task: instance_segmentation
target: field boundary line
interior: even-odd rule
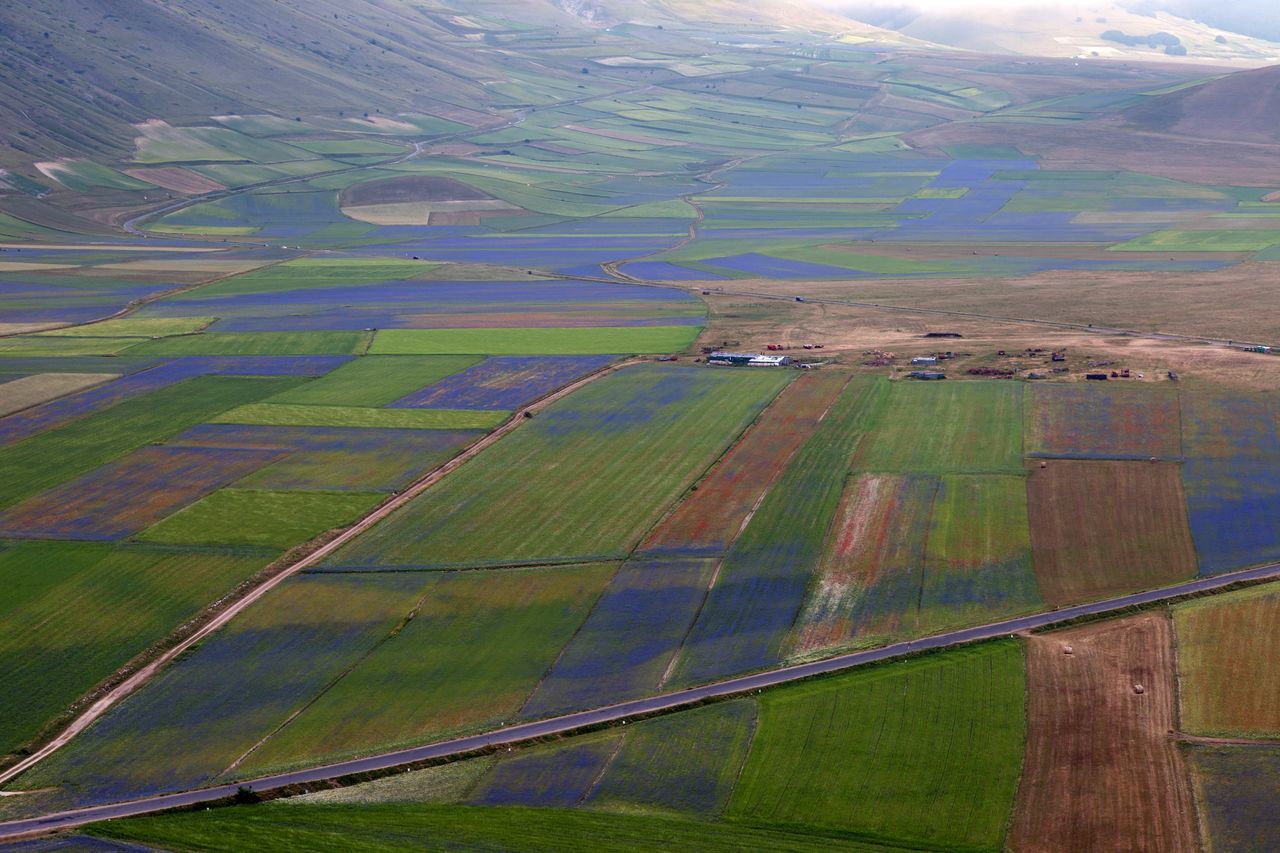
[[[597,379],[641,361],[633,358],[610,364],[569,384],[514,413],[503,423],[452,458],[423,476],[398,494],[394,495],[332,539],[255,587],[184,639],[128,677],[92,703],[46,744],[21,761],[0,772],[0,785],[6,784],[48,757],[98,720],[110,709],[150,680],[179,656],[215,632],[289,578],[324,559],[405,505],[528,420],[525,413],[550,404]]]
[[[830,411],[845,393],[853,380],[849,377],[815,421],[813,429],[805,440],[799,443],[776,468],[773,474],[744,518],[735,534],[717,561],[697,609],[658,684],[658,689],[665,687],[674,673],[695,627],[718,580],[724,565],[732,553],[734,547],[747,528],[762,504],[795,458],[816,434]],[[781,390],[768,407],[759,414],[757,421],[776,403],[781,395]],[[739,441],[747,435],[745,429]],[[791,387],[790,382],[782,390]],[[756,426],[755,421],[747,429]]]
[[[54,832],[93,822],[228,801],[243,787],[256,791],[300,791],[311,785],[415,766],[454,760],[508,746],[587,731],[746,694],[769,687],[811,679],[860,667],[929,653],[1043,628],[1061,627],[1092,616],[1118,614],[1131,609],[1280,577],[1280,563],[1273,563],[1138,593],[1009,619],[800,664],[794,664],[644,698],[540,720],[498,728],[487,732],[291,772],[210,787],[158,795],[129,801],[81,808],[0,823],[0,841]]]

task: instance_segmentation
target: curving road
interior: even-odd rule
[[[622,722],[631,717],[671,710],[706,700],[744,693],[926,651],[1030,631],[1087,616],[1100,615],[1241,583],[1280,577],[1280,562],[1208,578],[1202,578],[1163,588],[982,625],[882,647],[789,666],[593,710],[500,728],[487,733],[454,739],[413,748],[230,784],[104,805],[80,808],[28,819],[0,823],[0,841],[64,830],[92,822],[127,817],[221,800],[234,795],[241,784],[260,792],[373,771],[382,771],[427,760],[453,757],[488,747],[509,745],[598,725]]]

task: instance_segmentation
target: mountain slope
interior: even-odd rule
[[[157,116],[173,119],[225,113],[322,110],[427,109],[433,105],[478,106],[483,94],[476,81],[493,75],[500,62],[497,52],[465,44],[417,6],[395,0],[225,0],[221,3],[180,0],[41,0],[32,4],[0,4],[0,143],[22,154],[46,156],[121,151],[132,134],[129,123]]]
[[[1125,112],[1125,120],[1140,128],[1194,137],[1239,142],[1280,143],[1280,64],[1269,67],[1236,73],[1193,87],[1153,97]]]

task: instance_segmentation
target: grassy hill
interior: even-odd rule
[[[1196,86],[1152,97],[1126,111],[1125,116],[1130,123],[1144,129],[1222,140],[1267,143],[1280,142],[1280,65],[1233,74]]]

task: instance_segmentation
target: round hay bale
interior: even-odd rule
[[[1145,693],[1145,687],[1141,684],[1136,684],[1133,686],[1134,694],[1141,695]]]
[[[1073,655],[1073,647],[1070,645],[1063,645],[1063,654],[1068,655]]]
[[[1045,461],[1041,461],[1039,466],[1042,470],[1047,468],[1047,462]]]

